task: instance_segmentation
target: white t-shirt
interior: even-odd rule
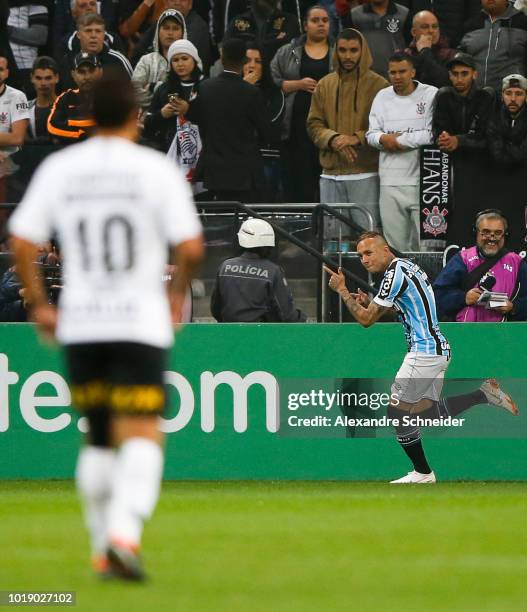
[[[403,186],[419,184],[419,147],[431,143],[433,139],[432,131],[433,103],[437,91],[436,87],[417,82],[417,87],[409,96],[402,96],[395,93],[393,87],[386,88],[378,92],[373,102],[369,117],[369,129],[366,135],[367,141],[371,146],[381,150],[379,161],[379,176],[381,185],[396,185]],[[392,153],[384,150],[380,142],[381,135],[402,132],[397,141],[406,148],[401,152]]]
[[[29,105],[25,94],[21,91],[6,85],[4,91],[0,96],[0,133],[9,133],[14,122],[21,120],[29,119]],[[11,155],[17,151],[19,147],[11,146],[0,147],[0,151]]]
[[[160,153],[116,137],[95,137],[50,156],[38,169],[22,201],[9,221],[10,233],[34,243],[43,243],[56,232],[63,255],[65,285],[60,297],[57,337],[64,344],[123,341],[134,341],[160,347],[171,346],[173,335],[166,290],[162,282],[169,247],[200,236],[201,228],[192,199],[190,188],[179,170]]]

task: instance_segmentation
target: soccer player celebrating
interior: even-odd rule
[[[203,250],[200,226],[186,180],[164,155],[137,145],[137,107],[130,82],[106,73],[93,90],[93,116],[99,132],[92,138],[48,157],[37,171],[24,198],[10,220],[16,263],[40,332],[56,337],[65,347],[74,404],[87,416],[89,431],[86,444],[79,453],[76,475],[77,485],[82,498],[97,570],[123,578],[141,580],[144,576],[139,551],[144,520],[151,516],[158,498],[163,468],[159,419],[165,404],[163,377],[167,353],[173,339],[172,322],[179,322],[186,288]],[[34,263],[37,245],[55,234],[62,248],[65,283],[60,299],[58,312],[48,302]],[[167,293],[162,281],[169,247],[178,266],[178,274]]]
[[[495,379],[487,379],[475,392],[448,398],[440,399],[444,378],[450,359],[450,345],[439,329],[433,290],[425,272],[416,264],[404,259],[396,258],[382,235],[376,232],[365,232],[358,238],[357,251],[362,265],[370,273],[384,273],[379,292],[371,301],[364,292],[350,293],[346,287],[344,275],[340,269],[336,273],[325,266],[325,271],[330,274],[329,286],[341,296],[348,310],[362,326],[369,327],[390,310],[396,310],[404,326],[409,350],[395,378],[391,391],[394,399],[388,409],[389,416],[400,424],[396,428],[397,439],[413,465],[413,470],[401,478],[390,482],[397,484],[422,483],[436,483],[436,478],[427,461],[422,444],[419,428],[412,423],[419,417],[423,419],[454,417],[475,405],[486,403],[502,407],[514,415],[518,415],[518,408],[510,396],[503,391]],[[404,417],[410,416],[410,424],[406,426]]]

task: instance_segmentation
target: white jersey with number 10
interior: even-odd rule
[[[191,191],[182,174],[161,154],[121,138],[95,137],[83,143],[72,146],[49,157],[38,169],[23,200],[10,220],[10,233],[35,243],[42,243],[56,234],[63,254],[65,286],[61,294],[57,338],[64,344],[91,342],[133,341],[161,347],[171,346],[173,336],[166,291],[162,283],[169,247],[200,236],[201,228],[192,199]]]

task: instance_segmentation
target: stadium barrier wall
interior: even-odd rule
[[[391,435],[378,438],[322,437],[289,437],[277,429],[276,404],[296,380],[317,388],[319,380],[361,379],[386,381],[387,389],[406,351],[400,324],[379,324],[367,330],[355,324],[255,325],[193,324],[179,332],[171,357],[168,376],[170,406],[164,426],[168,432],[165,477],[169,479],[384,480],[403,474],[409,464]],[[0,477],[6,479],[72,478],[82,426],[70,405],[70,394],[63,377],[64,367],[59,349],[40,344],[30,324],[4,324],[0,326]],[[477,407],[467,416],[471,423],[485,423],[481,435],[431,437],[424,440],[432,464],[440,479],[485,480],[527,480],[527,398],[524,393],[527,337],[527,323],[503,324],[446,324],[441,327],[452,344],[453,356],[447,379],[480,379],[495,376],[514,388],[522,414],[516,418],[495,408]]]

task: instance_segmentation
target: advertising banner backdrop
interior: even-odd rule
[[[297,325],[275,324],[251,325],[201,325],[189,325],[178,335],[166,376],[170,405],[161,427],[167,434],[166,479],[221,479],[386,480],[407,468],[405,457],[396,443],[385,414],[391,383],[406,350],[400,324],[381,324],[366,330],[355,324]],[[527,323],[499,324],[449,324],[441,326],[452,344],[453,358],[444,390],[455,394],[467,392],[487,377],[496,377],[514,396],[523,412],[517,418],[493,406],[479,406],[463,415],[465,423],[424,429],[425,444],[442,480],[527,480],[527,387],[524,360],[520,359],[527,341]],[[60,350],[40,345],[30,324],[0,325],[0,478],[71,478],[85,422],[72,409]]]

